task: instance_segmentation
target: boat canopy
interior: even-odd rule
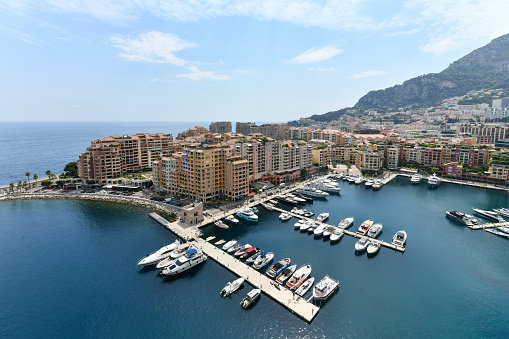
[[[194,249],[191,249],[187,251],[186,250],[186,254],[190,256],[198,252],[197,251],[197,250],[193,248]]]

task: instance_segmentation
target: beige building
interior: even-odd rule
[[[380,153],[376,152],[368,151],[362,150],[364,151],[358,151],[356,155],[356,159],[355,163],[356,167],[357,167],[362,170],[369,170],[376,171],[380,170],[381,166],[381,157]]]
[[[213,122],[209,125],[209,129],[210,133],[218,133],[222,134],[227,133],[231,133],[232,131],[232,126],[231,122],[227,121],[222,121],[220,122]]]

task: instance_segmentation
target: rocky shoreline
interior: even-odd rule
[[[178,216],[180,214],[181,208],[163,203],[145,199],[136,197],[129,197],[105,194],[81,194],[77,193],[71,194],[55,194],[23,193],[21,194],[15,194],[0,196],[0,201],[22,200],[37,199],[62,199],[85,200],[122,203],[141,206],[153,209],[166,213],[174,214]]]

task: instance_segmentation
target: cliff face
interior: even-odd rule
[[[396,108],[413,105],[422,106],[435,104],[448,97],[463,95],[472,90],[487,88],[509,88],[509,34],[495,39],[485,46],[473,51],[467,55],[456,61],[440,73],[433,73],[410,79],[401,84],[382,90],[371,91],[358,100],[355,106],[357,108],[379,108],[383,107]]]

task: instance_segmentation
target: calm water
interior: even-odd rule
[[[485,208],[508,207],[508,193],[444,184],[434,191],[424,185],[410,186],[408,178],[398,178],[377,192],[341,182],[343,193],[306,207],[317,212],[330,211],[330,223],[337,223],[346,216],[355,216],[354,228],[368,217],[384,224],[384,231],[380,238],[389,241],[397,230],[404,229],[408,232],[407,251],[403,254],[384,248],[373,258],[354,254],[354,239],[346,236],[335,245],[293,229],[294,220],[282,224],[275,213],[260,209],[260,223],[256,225],[241,225],[226,231],[209,227],[204,233],[228,240],[234,238],[275,252],[276,258],[291,257],[294,264],[312,263],[312,275],[319,279],[327,274],[341,281],[340,290],[322,306],[319,314],[311,324],[307,324],[264,295],[251,310],[243,311],[238,303],[251,288],[248,284],[238,293],[226,299],[220,297],[219,292],[226,282],[235,279],[234,275],[211,260],[175,278],[163,278],[153,269],[138,269],[135,262],[144,255],[172,241],[176,238],[148,216],[149,210],[104,203],[61,201],[21,201],[0,203],[0,295],[3,303],[0,309],[0,337],[195,337],[230,338],[242,336],[259,337],[508,337],[509,291],[508,241],[481,230],[473,231],[445,218],[445,210],[454,209],[470,213],[472,207]]]
[[[140,133],[162,133],[171,134],[175,137],[180,132],[197,125],[208,127],[210,122],[0,122],[0,185],[6,185],[10,183],[27,180],[25,173],[38,174],[39,178],[46,177],[45,171],[49,170],[57,174],[62,173],[65,166],[68,162],[77,161],[79,153],[83,153],[93,139],[101,138],[113,135],[122,135]]]

